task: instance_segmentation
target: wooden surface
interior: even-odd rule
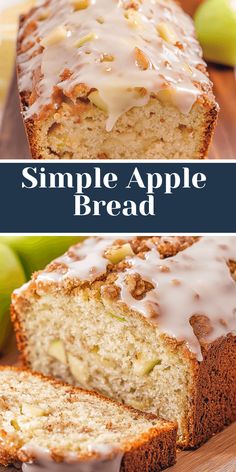
[[[169,470],[172,472],[236,472],[236,422],[222,432],[218,434],[197,450],[193,451],[180,452],[177,456],[177,462],[175,466]]]
[[[11,85],[3,117],[2,128],[0,132],[0,159],[26,159],[31,157],[21,115],[20,112],[20,108],[19,99],[17,91],[16,76],[14,76]]]
[[[214,159],[236,159],[236,76],[233,69],[214,65],[209,65],[209,70],[211,78],[214,84],[214,89],[217,100],[221,108],[220,115],[216,131],[210,151],[209,158]],[[30,154],[20,113],[19,102],[16,85],[16,80],[14,76],[11,86],[4,115],[2,129],[0,133],[0,159],[25,159],[30,157]],[[181,0],[183,6],[188,13],[193,14],[196,7],[200,2],[200,0]]]

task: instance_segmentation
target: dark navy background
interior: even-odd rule
[[[0,233],[103,233],[107,232],[112,233],[185,233],[236,232],[235,198],[236,194],[236,163],[182,163],[165,162],[153,163],[105,163],[89,162],[79,163],[75,162],[51,163],[26,161],[22,163],[0,163]],[[162,174],[176,172],[182,174],[182,167],[189,167],[191,173],[203,172],[207,177],[207,183],[205,188],[200,190],[179,188],[171,195],[164,195],[164,189],[155,191],[156,209],[156,217],[127,217],[123,216],[111,217],[104,212],[102,216],[74,216],[74,189],[22,189],[22,170],[26,167],[46,168],[47,172],[67,172],[74,173],[91,172],[94,167],[100,167],[103,173],[113,172],[119,175],[119,183],[116,189],[112,190],[105,189],[85,190],[84,194],[95,200],[117,200],[122,201],[130,199],[140,202],[147,198],[144,190],[135,186],[132,191],[124,188],[136,166],[141,174],[158,172]]]

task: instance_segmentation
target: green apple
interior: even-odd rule
[[[3,244],[0,244],[0,310],[0,352],[4,346],[10,331],[10,318],[9,313],[10,299],[12,291],[17,288],[21,286],[26,280],[25,274],[23,268],[19,259],[12,249],[7,246]]]
[[[18,256],[21,261],[26,273],[27,277],[30,278],[33,272],[42,269],[50,262],[54,259],[60,256],[72,245],[84,239],[84,238],[76,236],[37,236],[4,236],[0,238],[0,243],[2,242],[10,246]]]
[[[236,66],[236,0],[207,0],[199,6],[195,15],[195,22],[198,39],[202,45],[205,59],[214,62],[229,66]]]

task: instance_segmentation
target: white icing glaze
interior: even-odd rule
[[[62,273],[56,270],[52,272],[42,272],[37,278],[37,282],[46,282],[50,281],[59,282],[68,278],[78,278],[81,280],[86,280],[91,281],[105,273],[107,267],[110,262],[107,258],[103,257],[105,250],[118,238],[110,236],[102,239],[96,238],[89,238],[84,241],[83,244],[73,248],[73,256],[76,256],[77,260],[67,254],[57,259],[56,262],[64,264],[67,268],[66,272]]]
[[[75,12],[69,0],[51,0],[49,7],[42,7],[31,15],[24,28],[32,21],[36,21],[37,29],[23,41],[22,46],[30,45],[29,49],[19,55],[18,60],[21,70],[19,83],[21,91],[31,91],[35,86],[38,98],[25,112],[25,117],[29,118],[38,114],[44,105],[51,103],[51,98],[54,87],[58,86],[67,95],[77,84],[85,84],[91,88],[97,89],[108,110],[107,131],[111,130],[119,117],[134,106],[142,106],[148,103],[151,94],[160,92],[164,88],[172,89],[172,100],[183,113],[188,113],[201,92],[195,83],[210,83],[206,75],[195,67],[200,64],[204,64],[200,47],[194,36],[194,28],[192,20],[171,0],[135,0],[138,6],[138,21],[133,23],[126,19],[128,0],[90,0],[90,7]],[[36,38],[44,39],[59,26],[66,31],[65,37],[55,44],[45,45],[43,50],[37,54],[40,45]],[[176,38],[176,43],[163,39],[158,31],[158,25],[163,24],[171,26],[171,30]],[[148,66],[145,70],[139,67],[135,53],[136,47],[145,55]],[[94,38],[78,48],[75,43],[92,33]],[[74,73],[63,81],[61,75],[66,68]],[[35,84],[34,74],[36,70],[41,70],[42,75]],[[113,62],[103,61],[104,54],[113,57]],[[48,19],[40,20],[44,10],[49,12]],[[137,92],[139,88],[147,90],[143,95]],[[24,33],[22,28],[20,34]]]
[[[30,285],[30,281],[24,284],[20,287],[14,290],[14,294],[16,295],[20,295],[27,290]]]
[[[192,352],[196,354],[198,361],[203,360],[199,342],[190,324],[190,317],[198,314],[206,315],[210,321],[212,330],[207,339],[212,341],[231,332],[236,334],[236,284],[231,275],[227,263],[230,259],[236,261],[236,237],[205,237],[190,247],[173,257],[161,259],[156,248],[152,248],[145,256],[144,260],[136,256],[129,259],[130,267],[118,276],[116,283],[121,288],[121,300],[131,308],[158,324],[159,329],[164,333],[181,341],[185,341]],[[139,273],[143,280],[150,282],[155,288],[148,292],[142,300],[136,300],[129,291],[125,281],[126,275]]]
[[[91,445],[90,452],[98,452],[100,456],[97,460],[90,460],[78,463],[78,459],[76,455],[71,453],[67,455],[67,462],[59,463],[52,461],[48,450],[29,445],[22,448],[23,451],[33,454],[37,458],[35,462],[29,463],[24,463],[22,466],[22,472],[119,472],[123,455],[120,453],[115,453],[116,447],[106,444],[98,444],[94,449]]]
[[[230,5],[233,10],[235,10],[236,13],[236,0],[230,0]]]

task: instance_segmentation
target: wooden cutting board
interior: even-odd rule
[[[212,159],[236,159],[236,77],[233,69],[213,65],[209,65],[209,70],[211,78],[214,84],[214,89],[217,100],[221,108],[219,119],[216,131],[210,151],[209,157]],[[15,75],[11,85],[3,119],[2,129],[0,133],[0,159],[25,159],[30,157],[30,154],[20,113],[19,102]],[[188,13],[193,14],[194,10],[201,0],[181,0],[182,5]]]
[[[177,452],[177,462],[175,466],[169,469],[172,472],[236,472],[236,422],[223,431],[215,436],[200,448],[194,451]],[[8,365],[17,363],[17,354],[13,343],[9,348],[7,353],[4,357],[0,358],[0,364]],[[16,472],[16,469],[8,468],[2,468],[0,465],[0,472],[8,471],[11,472]]]

